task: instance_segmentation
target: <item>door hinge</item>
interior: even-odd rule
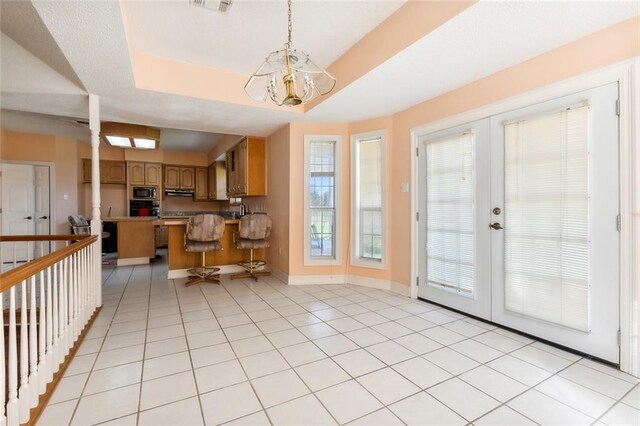
[[[621,230],[621,216],[618,214],[616,217],[616,223],[617,231],[620,232]]]
[[[616,101],[616,115],[619,116],[620,116],[620,101],[618,98]]]
[[[619,348],[621,345],[621,331],[620,328],[617,332],[617,344]]]
[[[419,212],[416,212],[416,221],[419,221]]]
[[[419,278],[420,277],[416,276],[416,286],[419,286]]]
[[[420,148],[416,147],[416,155],[418,158],[419,154],[419,149]]]

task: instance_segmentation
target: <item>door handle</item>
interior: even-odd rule
[[[498,230],[503,229],[503,228],[500,223],[496,222],[495,223],[488,225],[492,228],[496,230]]]
[[[43,216],[38,219],[48,219],[48,216]]]
[[[31,216],[26,216],[25,219],[30,220],[34,218]]]

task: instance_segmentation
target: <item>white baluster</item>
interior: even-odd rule
[[[20,386],[18,391],[19,397],[19,413],[20,424],[28,421],[29,417],[30,403],[29,396],[28,369],[29,365],[28,348],[28,333],[27,329],[28,325],[27,318],[27,284],[24,280],[21,285],[21,308],[20,331],[20,360],[19,364],[20,374]]]
[[[62,357],[60,356],[59,333],[61,328],[60,325],[59,308],[60,310],[59,290],[60,280],[59,282],[60,266],[60,262],[58,262],[53,265],[53,281],[52,285],[53,295],[52,294],[53,302],[53,322],[52,320],[53,330],[52,334],[53,340],[53,360],[52,371],[55,372],[59,371],[59,365],[62,361]]]
[[[62,359],[64,359],[69,352],[70,344],[69,333],[68,329],[70,316],[69,315],[69,300],[68,291],[70,278],[69,269],[69,257],[63,259],[63,267],[61,291],[61,299],[62,305],[61,316],[63,321],[61,329],[62,343]]]
[[[47,268],[46,274],[44,270],[40,272],[40,283],[39,290],[40,306],[38,330],[38,363],[37,367],[38,375],[38,394],[40,395],[45,394],[48,376],[46,357],[46,337],[47,339],[46,328],[47,324],[46,315],[47,311],[46,304],[45,281],[49,271]],[[41,249],[43,248],[41,244]]]
[[[46,358],[45,362],[46,368],[46,379],[47,383],[53,380],[54,361],[55,363],[53,348],[53,312],[52,277],[54,273],[54,265],[53,265],[47,269],[47,288],[46,293],[47,297],[46,302]]]
[[[0,426],[6,425],[6,417],[5,406],[6,396],[5,392],[7,380],[5,373],[6,369],[5,346],[4,321],[4,311],[3,304],[4,294],[0,293],[0,401],[2,404],[2,408],[0,411]]]
[[[15,296],[16,285],[10,289],[9,329],[8,366],[8,388],[7,417],[7,422],[9,426],[19,425],[19,419],[18,382],[18,359],[17,336],[16,313],[16,294]]]
[[[36,288],[36,277],[34,274],[30,279],[29,291],[30,293],[30,302],[29,315],[30,319],[29,324],[29,361],[30,365],[29,384],[29,398],[30,408],[37,406],[38,402],[39,389],[38,368],[38,359],[37,322]],[[42,280],[42,276],[40,276],[40,280]],[[35,243],[34,245],[34,252],[35,250]]]

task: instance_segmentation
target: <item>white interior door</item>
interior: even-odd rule
[[[492,217],[492,221],[502,225],[503,229],[492,229],[493,289],[492,317],[493,321],[616,363],[620,360],[617,336],[619,325],[619,252],[617,217],[619,213],[618,156],[618,118],[616,114],[617,82],[594,89],[496,116],[491,118],[492,148],[492,207],[501,209],[501,213]]]
[[[34,208],[34,167],[30,165],[4,163],[2,169],[3,173],[2,180],[2,231],[4,235],[31,235],[35,233]],[[33,258],[33,253],[28,253],[26,245],[20,244],[16,246],[15,261],[23,261]],[[3,243],[2,262],[14,262],[14,257],[13,249],[7,244]]]
[[[489,220],[490,198],[489,165],[490,160],[489,143],[489,124],[487,120],[481,120],[418,138],[419,160],[419,273],[418,296],[482,318],[490,319],[491,311],[490,233],[487,224]]]

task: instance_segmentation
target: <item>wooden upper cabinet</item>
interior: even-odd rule
[[[207,179],[208,187],[207,196],[209,200],[215,200],[217,195],[216,192],[217,187],[216,184],[216,163],[212,163],[207,169]]]
[[[162,164],[156,163],[145,163],[144,165],[145,185],[153,185],[157,186],[161,185],[162,181]]]
[[[195,171],[195,183],[194,200],[208,200],[209,196],[208,191],[208,168],[202,168],[198,167],[194,169]]]
[[[194,167],[168,166],[164,166],[164,189],[185,190],[195,190],[195,171]]]
[[[101,170],[103,167],[106,172],[105,180],[107,184],[108,183],[126,184],[126,163],[122,161],[105,161],[101,163]]]
[[[128,162],[128,169],[129,179],[128,181],[129,185],[145,185],[145,164],[140,162]]]
[[[265,138],[247,137],[242,140],[227,153],[227,181],[228,185],[227,192],[230,197],[254,196],[266,196],[266,184],[265,165],[266,161],[265,150]]]
[[[162,169],[162,165],[158,163],[128,162],[128,181],[129,185],[146,185],[159,186],[161,183]]]
[[[210,200],[227,200],[227,176],[226,161],[216,161],[209,166],[208,171],[208,194]]]
[[[180,167],[181,185],[181,189],[186,190],[195,190],[195,169],[192,167]]]
[[[165,189],[180,189],[180,166],[164,166],[164,185]]]
[[[100,183],[107,184],[126,184],[127,173],[126,172],[126,163],[122,161],[100,160]],[[92,180],[92,159],[83,159],[83,182],[90,183]]]

